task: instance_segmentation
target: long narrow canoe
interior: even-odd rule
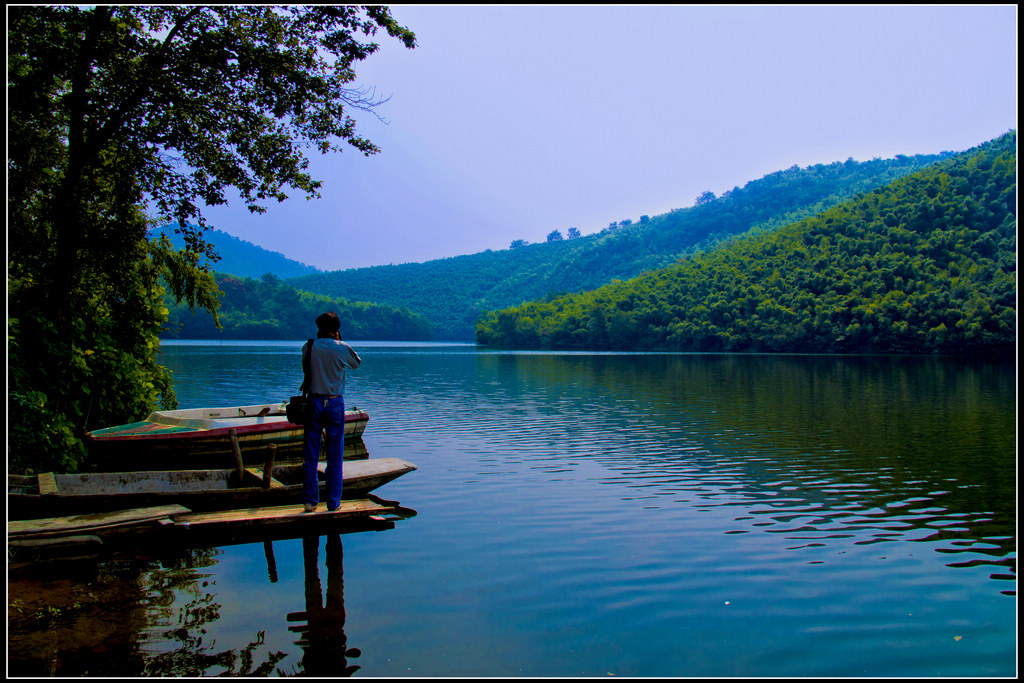
[[[269,479],[261,469],[245,468],[241,483],[235,469],[206,470],[114,472],[82,474],[42,474],[35,476],[8,475],[8,519],[27,519],[179,504],[193,511],[204,511],[297,504],[302,502],[302,465],[282,465],[274,467]],[[400,476],[416,469],[414,464],[398,458],[372,458],[363,460],[345,461],[343,465],[343,499],[360,498]],[[320,500],[325,498],[323,478],[326,463],[320,463]]]
[[[230,433],[233,429],[243,455],[258,449],[258,457],[247,459],[262,463],[267,445],[274,444],[282,454],[301,450],[304,428],[288,421],[285,413],[286,403],[282,403],[214,408],[201,408],[153,412],[143,421],[95,430],[86,434],[91,461],[106,469],[144,470],[185,469],[201,467],[223,467],[230,463],[233,454]],[[360,438],[365,429],[370,416],[364,411],[354,408],[346,411],[345,440]]]

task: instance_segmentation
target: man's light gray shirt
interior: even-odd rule
[[[313,342],[312,354],[310,360],[310,380],[309,393],[336,396],[340,396],[344,394],[346,376],[345,372],[346,366],[354,369],[360,365],[361,360],[355,351],[345,342],[327,338],[317,338]],[[308,342],[304,347],[304,354],[310,350]]]

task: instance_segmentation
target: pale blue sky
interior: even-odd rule
[[[514,238],[541,243],[550,231],[577,227],[586,235],[619,220],[687,206],[704,190],[720,193],[789,166],[968,149],[1017,126],[1017,10],[1015,5],[814,7],[568,6],[392,6],[393,16],[416,33],[419,46],[411,51],[381,34],[382,50],[358,65],[359,83],[392,98],[378,109],[389,124],[361,114],[361,133],[378,143],[383,152],[367,159],[355,150],[312,160],[313,173],[325,181],[322,199],[310,201],[298,196],[253,217],[238,205],[207,212],[215,228],[325,270],[426,260],[507,247]]]

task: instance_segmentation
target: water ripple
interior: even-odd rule
[[[371,554],[375,566],[387,568],[382,590],[398,572],[424,589],[407,589],[389,611],[414,615],[401,631],[389,619],[386,632],[405,644],[441,638],[438,651],[449,657],[455,640],[471,642],[492,630],[522,646],[523,659],[567,663],[539,673],[589,670],[611,652],[641,673],[715,676],[967,673],[987,670],[993,654],[969,639],[1014,610],[1005,595],[1015,595],[1014,389],[1004,372],[922,360],[749,357],[430,353],[367,349],[363,367],[350,378],[351,400],[372,413],[365,440],[372,455],[406,457],[420,469],[389,486],[397,498],[413,501],[420,515],[375,542],[387,550]],[[1005,672],[1014,640],[1012,628],[1000,630],[996,658]],[[366,592],[362,600],[387,600],[388,590]],[[965,634],[965,642],[951,652],[952,636]],[[925,664],[905,664],[926,650]]]

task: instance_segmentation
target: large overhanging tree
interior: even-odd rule
[[[208,262],[217,258],[202,236],[207,227],[200,208],[225,203],[230,190],[254,213],[294,191],[316,197],[321,183],[306,173],[309,154],[339,151],[347,144],[369,156],[379,150],[356,132],[351,109],[372,109],[377,103],[355,84],[354,65],[378,49],[373,37],[382,29],[411,49],[416,38],[381,6],[165,6],[12,6],[8,8],[8,454],[9,469],[79,468],[85,454],[81,436],[86,429],[142,417],[156,405],[175,405],[168,372],[156,362],[157,336],[165,319],[164,286],[180,301],[216,312],[218,292]],[[182,232],[186,247],[175,251],[166,239],[149,238],[151,226],[174,221]]]

